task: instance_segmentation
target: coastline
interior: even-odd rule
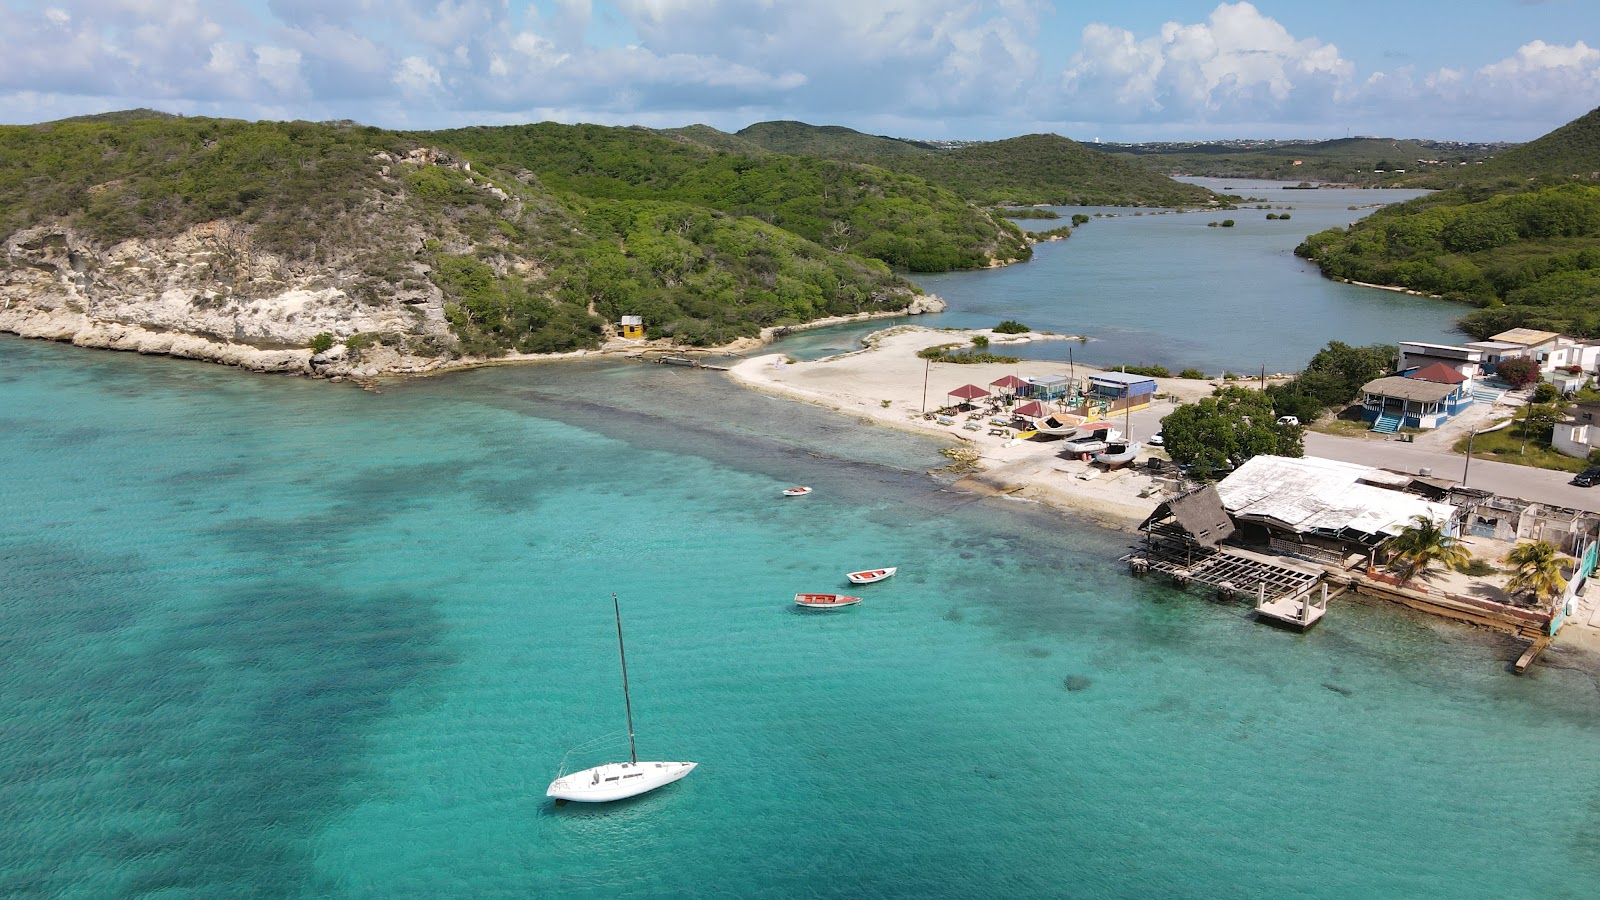
[[[1077,340],[1076,336],[1047,334],[1014,336],[981,330],[940,330],[904,324],[867,336],[864,349],[810,362],[790,362],[780,353],[751,357],[729,368],[729,379],[753,390],[813,404],[850,415],[867,424],[940,437],[974,454],[973,470],[952,483],[952,488],[1037,502],[1122,532],[1134,531],[1156,501],[1150,498],[1153,480],[1141,464],[1151,456],[1165,456],[1152,448],[1143,449],[1134,464],[1108,473],[1079,460],[1061,458],[1059,441],[1013,441],[1009,435],[990,434],[986,417],[976,420],[982,427],[975,432],[924,418],[923,412],[945,406],[946,391],[967,383],[984,387],[1006,375],[1029,376],[1068,374],[1067,363],[1029,359],[1017,363],[929,364],[915,355],[921,349],[981,335],[990,338],[990,348],[1003,353],[1005,346],[1041,340]],[[1211,382],[1158,378],[1158,394],[1190,400],[1210,394]],[[1139,414],[1133,437],[1147,436],[1160,426],[1151,423],[1176,405],[1163,398]],[[1095,366],[1075,365],[1074,373],[1101,372]]]

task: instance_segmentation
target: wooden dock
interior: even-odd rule
[[[1513,668],[1516,674],[1523,674],[1536,660],[1541,653],[1554,640],[1548,636],[1542,636],[1535,639],[1529,647],[1515,663]]]
[[[1256,594],[1259,600],[1273,602],[1295,597],[1311,589],[1322,576],[1322,572],[1297,566],[1240,548],[1222,547],[1213,552],[1181,556],[1160,546],[1149,546],[1123,557],[1136,574],[1153,571],[1168,575],[1182,587],[1194,582],[1215,588],[1222,599],[1230,599],[1237,595]]]
[[[1255,609],[1258,620],[1303,632],[1307,630],[1325,615],[1329,598],[1327,583],[1322,582],[1320,599],[1312,600],[1312,592],[1309,588],[1297,595],[1269,601],[1259,596]]]

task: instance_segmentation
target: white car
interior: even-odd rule
[[[1280,425],[1290,425],[1297,426],[1301,424],[1299,420],[1296,416],[1288,415],[1278,417],[1277,424]]]
[[[1148,444],[1159,447],[1164,445],[1164,434],[1161,432],[1157,432],[1148,439]]]

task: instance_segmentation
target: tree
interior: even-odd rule
[[[1302,430],[1298,425],[1278,425],[1272,402],[1263,392],[1235,386],[1217,388],[1214,396],[1181,406],[1162,420],[1165,448],[1175,462],[1192,466],[1196,477],[1208,478],[1218,471],[1224,471],[1254,456],[1263,454],[1298,457],[1303,455]]]
[[[1521,388],[1536,382],[1539,376],[1539,366],[1536,360],[1524,357],[1516,357],[1509,359],[1503,360],[1497,364],[1495,374],[1514,388]]]
[[[1437,566],[1454,567],[1465,565],[1472,557],[1457,539],[1445,534],[1438,522],[1419,513],[1403,531],[1388,542],[1392,562],[1401,572],[1400,584],[1404,587],[1414,576],[1423,575],[1430,569]]]
[[[1567,582],[1562,575],[1564,560],[1554,545],[1545,541],[1517,545],[1506,557],[1507,562],[1516,567],[1516,571],[1507,584],[1507,590],[1512,593],[1525,592],[1532,593],[1537,601],[1552,599],[1566,588]]]

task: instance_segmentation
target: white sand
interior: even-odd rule
[[[1059,441],[1016,441],[990,434],[988,416],[976,420],[982,430],[965,431],[966,415],[955,416],[955,425],[944,426],[923,418],[923,410],[933,411],[952,402],[946,392],[970,383],[988,390],[991,382],[1006,376],[1069,375],[1067,363],[1025,360],[1014,364],[929,364],[916,356],[917,351],[937,344],[967,344],[974,334],[989,336],[992,352],[1004,355],[1007,343],[1044,339],[1061,340],[1063,336],[1014,336],[985,331],[937,330],[919,326],[898,326],[868,337],[869,349],[811,362],[788,363],[782,354],[769,354],[745,360],[732,368],[730,376],[751,387],[857,415],[878,424],[944,436],[979,451],[981,472],[957,482],[957,488],[1003,493],[1086,514],[1111,527],[1127,528],[1142,521],[1160,499],[1145,496],[1155,484],[1142,463],[1159,449],[1145,448],[1135,465],[1113,472],[1076,460],[1061,459]],[[1133,437],[1140,440],[1159,428],[1158,420],[1175,406],[1171,400],[1158,400],[1151,409],[1131,416]],[[1211,382],[1158,378],[1158,392],[1178,395],[1186,401],[1211,394]],[[1079,377],[1101,370],[1079,365],[1071,371]]]

